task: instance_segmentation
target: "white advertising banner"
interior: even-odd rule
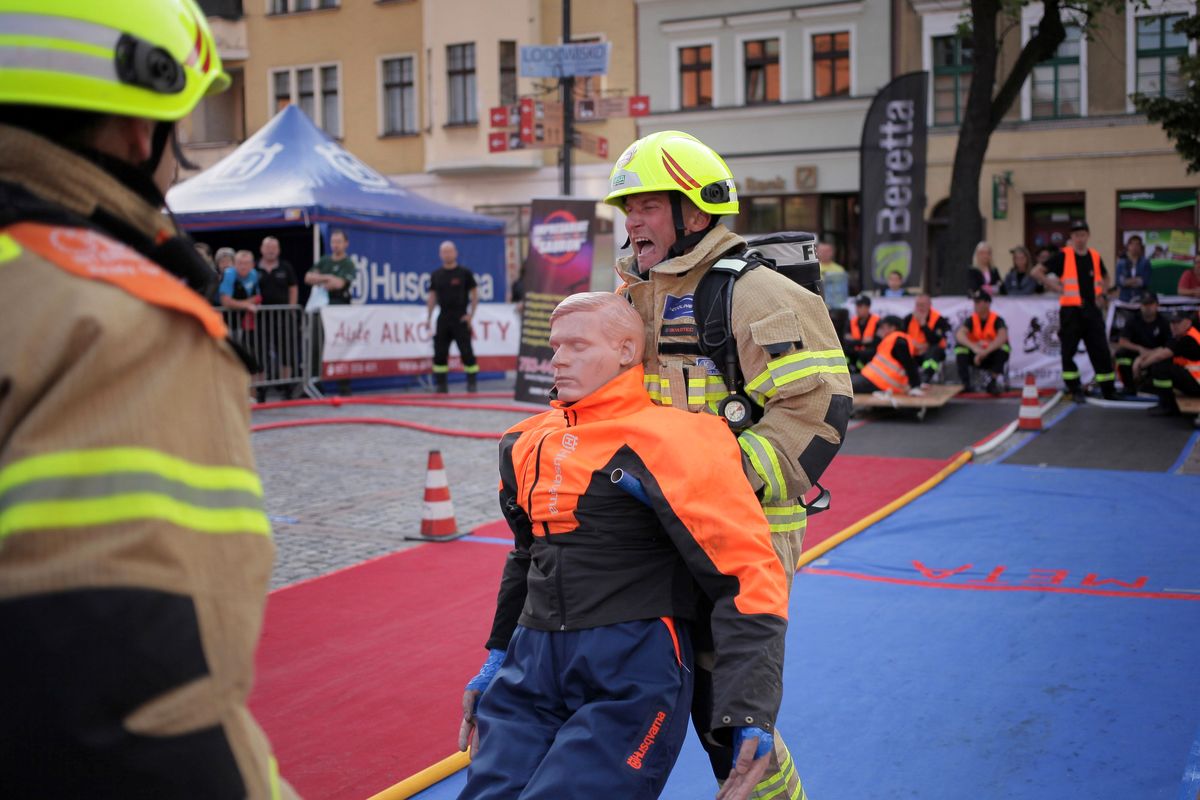
[[[384,377],[429,374],[432,367],[433,335],[438,313],[436,309],[431,323],[426,324],[426,307],[413,304],[369,304],[363,305],[327,306],[321,310],[321,321],[324,332],[321,379]],[[515,369],[520,327],[514,304],[481,303],[472,321],[472,343],[481,371],[498,372]],[[452,345],[450,360],[451,370],[461,369],[461,361],[456,347]]]
[[[1059,336],[1059,305],[1057,297],[1000,297],[993,299],[992,310],[1003,318],[1008,328],[1011,352],[1008,370],[1009,384],[1014,387],[1024,383],[1026,374],[1033,374],[1038,387],[1062,388]],[[974,311],[973,301],[961,296],[933,297],[933,307],[949,321],[954,333]],[[899,298],[872,298],[871,312],[882,316],[893,314],[902,318],[912,312],[915,296]],[[1094,370],[1081,343],[1076,362],[1085,385],[1094,375]],[[946,358],[949,364],[954,361],[952,341]],[[852,300],[847,303],[850,314],[855,314]]]

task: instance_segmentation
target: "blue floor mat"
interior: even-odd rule
[[[793,589],[781,729],[791,748],[811,800],[918,798],[925,800],[1043,800],[1062,798],[1190,799],[1200,787],[1200,698],[1194,690],[1200,656],[1200,529],[1194,514],[1200,476],[1005,466],[967,467],[921,499],[834,550],[799,576]],[[706,759],[694,738],[690,738],[662,797],[682,800],[711,797],[715,790]],[[456,797],[465,777],[461,773],[417,796],[425,800]]]

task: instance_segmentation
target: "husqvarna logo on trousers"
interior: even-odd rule
[[[634,769],[639,771],[642,767],[643,761],[650,749],[654,744],[666,718],[665,712],[659,710],[637,750],[626,759],[626,763]]]

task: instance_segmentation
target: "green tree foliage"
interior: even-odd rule
[[[1134,107],[1151,121],[1161,124],[1168,137],[1174,141],[1177,150],[1186,162],[1188,173],[1200,171],[1200,56],[1185,56],[1180,57],[1180,74],[1186,85],[1184,95],[1179,98],[1153,97],[1138,94],[1133,96]],[[1194,15],[1180,20],[1174,25],[1174,32],[1185,34],[1192,42],[1200,38],[1200,16]]]

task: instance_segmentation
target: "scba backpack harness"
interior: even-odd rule
[[[746,239],[746,249],[723,257],[711,266],[698,285],[694,295],[694,303],[701,353],[720,368],[729,394],[718,403],[717,411],[736,435],[760,420],[765,411],[747,397],[732,324],[732,300],[734,286],[738,279],[752,270],[761,267],[773,269],[818,296],[822,295],[821,273],[816,254],[817,237],[813,234],[804,232],[779,232]],[[820,494],[811,502],[800,501],[810,515],[829,509],[831,493],[817,482],[813,482]]]
[[[817,236],[804,232],[779,232],[746,239],[746,249],[723,257],[711,266],[698,285],[694,296],[700,348],[704,356],[711,359],[720,369],[730,394],[721,401],[717,410],[735,433],[745,430],[761,418],[763,411],[745,393],[745,380],[740,368],[736,342],[732,327],[732,300],[734,283],[755,268],[766,267],[776,271],[819,296],[822,288],[820,268],[816,256]]]

